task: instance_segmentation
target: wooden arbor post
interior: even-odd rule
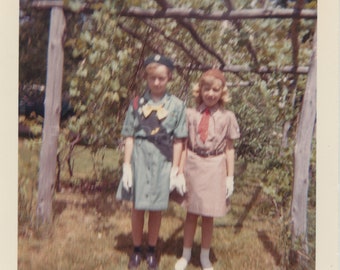
[[[297,128],[296,143],[294,151],[294,175],[293,194],[291,210],[291,223],[292,241],[293,247],[296,243],[302,249],[302,253],[292,250],[291,255],[292,262],[299,263],[304,268],[307,264],[307,256],[303,256],[303,253],[308,255],[307,226],[307,208],[309,181],[309,170],[312,145],[312,141],[316,119],[316,78],[317,60],[316,56],[317,32],[315,31],[313,42],[313,49],[306,87],[303,100],[302,109],[300,115],[300,120]]]
[[[52,7],[51,12],[48,50],[47,75],[45,102],[45,111],[43,128],[42,145],[40,153],[38,188],[38,199],[36,212],[37,216],[37,226],[46,225],[50,224],[53,216],[52,205],[53,192],[56,175],[56,170],[58,139],[59,135],[62,89],[63,67],[64,60],[63,39],[66,22],[63,10],[61,7]]]

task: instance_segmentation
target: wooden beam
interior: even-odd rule
[[[179,18],[213,20],[226,20],[249,19],[276,19],[274,18],[283,19],[299,18],[302,19],[317,19],[317,11],[313,9],[274,9],[270,8],[266,9],[244,9],[228,11],[218,11],[210,13],[200,9],[176,8],[168,8],[169,5],[165,1],[160,1],[167,4],[162,10],[152,9],[144,9],[134,6],[120,12],[120,16],[133,17],[138,17],[159,19],[164,18]],[[65,8],[63,0],[37,0],[32,2],[32,6],[38,8],[63,7]],[[81,5],[80,10],[87,8],[89,6],[85,3]]]
[[[299,34],[300,22],[299,18],[294,18],[291,25],[291,30],[292,50],[292,64],[297,67],[299,63],[298,61],[299,51],[299,39],[298,41]],[[295,9],[297,10],[301,10],[304,4],[304,0],[298,0],[297,2],[296,0]],[[296,75],[295,80],[297,83],[297,77]]]
[[[307,212],[308,208],[308,191],[310,180],[310,162],[312,151],[312,146],[315,123],[316,123],[316,103],[317,51],[317,32],[314,32],[313,49],[309,73],[307,79],[306,89],[304,93],[301,112],[299,116],[299,121],[296,133],[296,141],[294,149],[294,172],[293,193],[291,209],[291,224],[292,246],[293,248],[295,244],[299,244],[299,250],[291,250],[295,256],[290,256],[297,260],[289,263],[298,263],[301,269],[307,269],[308,262],[307,257],[309,255],[308,248]]]
[[[169,8],[160,10],[156,9],[143,9],[139,7],[131,7],[121,11],[120,14],[122,16],[131,17],[148,18],[159,19],[163,18],[184,19],[218,20],[226,20],[249,19],[290,19],[294,18],[305,19],[317,19],[317,10],[307,9],[300,10],[298,9],[274,9],[270,8],[266,9],[246,9],[226,11],[217,11],[209,13],[203,10],[199,9],[177,8]]]
[[[65,5],[63,0],[36,0],[31,3],[32,7],[40,9],[47,9],[55,7],[63,8],[65,10],[70,10],[76,13],[79,12],[89,12],[93,11],[93,10],[90,3],[79,3],[79,5],[77,9],[77,11],[72,10],[68,5]]]
[[[261,74],[270,73],[291,73],[296,74],[294,73],[303,74],[308,74],[309,68],[308,66],[303,66],[295,67],[293,66],[275,67],[260,66],[259,68],[253,68],[248,66],[236,65],[228,65],[223,68],[222,71],[226,72],[237,73],[244,73],[249,72]],[[192,67],[192,69],[201,70],[203,71],[212,68],[211,66],[200,66],[198,67]]]
[[[63,0],[54,0],[48,1],[50,0],[41,1],[37,0],[32,2],[32,7],[39,8],[46,8],[57,7],[64,8],[64,5]]]
[[[53,189],[56,178],[56,169],[57,159],[58,141],[60,126],[60,120],[63,71],[64,57],[63,38],[66,27],[66,21],[63,9],[59,7],[52,7],[51,12],[49,38],[48,49],[47,70],[46,91],[44,103],[45,107],[42,140],[40,155],[38,183],[38,197],[36,214],[38,228],[42,225],[51,225],[53,217],[52,202],[54,189]]]

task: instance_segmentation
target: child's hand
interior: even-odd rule
[[[170,192],[172,192],[175,188],[178,192],[182,197],[186,191],[186,187],[185,180],[183,173],[177,175],[178,171],[178,167],[173,167],[171,168],[170,177]]]
[[[226,198],[228,198],[233,194],[234,186],[234,176],[227,176],[226,179]]]
[[[122,184],[124,189],[129,192],[129,190],[132,186],[133,185],[132,180],[132,173],[131,164],[127,163],[124,163],[123,166],[123,171],[122,180],[121,178]]]
[[[176,189],[178,193],[182,196],[186,193],[186,183],[185,178],[183,173],[179,174],[176,178]]]
[[[172,167],[170,173],[170,192],[172,192],[176,187],[175,181],[176,183],[176,178],[178,171],[178,167]]]

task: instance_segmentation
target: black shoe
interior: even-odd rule
[[[141,253],[134,253],[130,256],[130,260],[128,265],[128,269],[135,270],[137,270],[141,262],[142,258]]]
[[[148,266],[148,270],[156,270],[158,269],[158,265],[155,253],[149,253],[146,255],[146,259]]]

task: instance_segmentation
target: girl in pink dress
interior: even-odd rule
[[[228,99],[228,95],[225,78],[222,72],[216,69],[212,69],[203,73],[193,91],[196,100],[197,108],[187,108],[188,139],[184,150],[182,156],[178,177],[185,178],[187,192],[183,198],[182,204],[187,210],[187,214],[184,226],[184,240],[182,257],[175,263],[175,270],[184,270],[190,260],[193,241],[197,224],[198,217],[202,216],[202,228],[200,262],[204,270],[209,270],[213,269],[212,264],[209,259],[209,254],[212,238],[214,217],[221,217],[225,215],[227,211],[226,200],[233,192],[234,159],[234,153],[233,140],[240,137],[239,127],[234,113],[223,108]]]

